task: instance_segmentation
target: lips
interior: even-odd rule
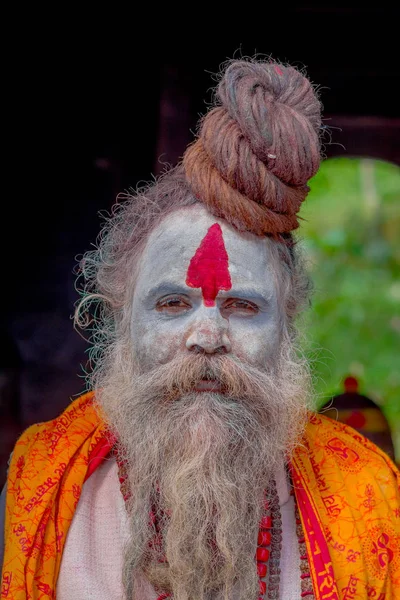
[[[200,392],[210,392],[221,393],[222,391],[222,387],[220,383],[216,380],[202,379],[196,386],[195,391]]]

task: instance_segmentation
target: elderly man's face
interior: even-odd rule
[[[210,355],[225,353],[262,368],[274,357],[280,342],[279,314],[276,284],[268,241],[249,234],[240,234],[225,222],[214,217],[200,204],[174,212],[164,220],[150,237],[143,255],[133,299],[132,320],[132,331],[134,351],[141,367],[145,371],[166,363],[179,354],[201,352]]]

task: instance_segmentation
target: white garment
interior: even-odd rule
[[[85,483],[68,534],[64,549],[57,586],[56,600],[124,600],[122,581],[123,549],[127,541],[128,521],[125,505],[119,486],[118,469],[115,459],[111,458],[102,464]],[[289,492],[285,473],[283,466],[276,477],[277,487],[281,510],[283,535],[281,558],[280,600],[298,600],[300,596],[300,558],[295,527],[294,501]],[[142,582],[143,597],[147,600],[157,600],[158,596],[154,589],[146,580]]]

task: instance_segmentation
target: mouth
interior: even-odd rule
[[[222,387],[220,383],[216,380],[207,379],[203,379],[196,385],[195,390],[197,392],[207,392],[222,393]]]

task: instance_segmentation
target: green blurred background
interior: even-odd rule
[[[368,396],[381,407],[391,426],[397,463],[400,459],[400,196],[400,168],[393,164],[372,159],[332,158],[324,161],[319,172],[311,181],[311,190],[301,212],[300,243],[304,248],[314,285],[312,309],[308,311],[300,323],[307,355],[311,361],[319,409],[332,395],[343,392],[342,381],[347,374],[355,375],[360,381],[360,392]]]

